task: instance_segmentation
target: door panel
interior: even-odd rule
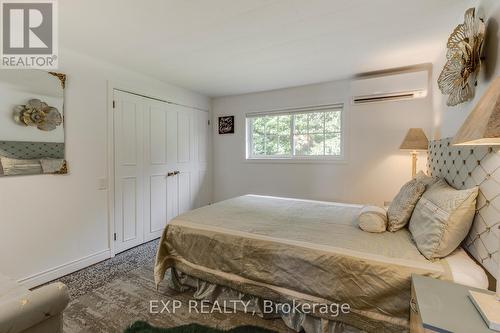
[[[132,241],[137,238],[137,213],[136,204],[138,195],[137,194],[137,184],[135,178],[122,178],[122,188],[123,216],[122,222],[123,224],[123,236],[122,238],[124,242]]]
[[[177,161],[178,147],[177,142],[178,132],[177,121],[178,117],[176,109],[169,104],[166,110],[167,116],[166,128],[167,148],[167,159],[166,163],[173,166]]]
[[[191,184],[191,173],[187,172],[183,172],[178,175],[178,187],[179,209],[179,215],[192,209]]]
[[[143,123],[142,119],[143,105],[140,97],[115,91],[114,98],[116,105],[114,112],[114,123],[116,124],[114,133],[115,173],[115,219],[114,223],[116,236],[115,247],[115,253],[117,253],[143,243],[143,206],[144,202],[143,193]]]
[[[150,207],[150,224],[149,233],[152,234],[157,233],[162,231],[165,226],[167,219],[167,181],[165,175],[159,175],[155,176],[151,176],[150,179],[151,186],[150,195],[151,200]]]
[[[197,169],[190,174],[191,195],[191,205],[192,209],[195,209],[199,207],[198,193],[199,191],[199,177]]]
[[[190,155],[191,135],[190,116],[190,112],[182,110],[177,113],[178,120],[177,133],[177,144],[178,150],[177,163],[188,163],[190,160]]]
[[[173,218],[177,216],[179,212],[178,187],[178,179],[175,175],[167,178],[167,216],[166,223],[170,222]]]
[[[208,177],[208,173],[206,169],[200,169],[198,172],[199,177],[198,179],[199,183],[198,188],[199,188],[198,201],[198,206],[200,207],[208,205],[210,203],[209,188],[210,185]]]
[[[149,112],[150,112],[149,123],[149,142],[150,160],[151,164],[165,164],[167,157],[167,138],[166,140],[167,132],[167,114],[163,108],[154,107],[150,107]]]
[[[208,162],[208,154],[210,126],[208,125],[209,116],[208,112],[200,111],[196,111],[194,114],[194,121],[196,124],[196,145],[195,149],[196,153],[196,161],[192,178],[192,185],[193,191],[192,195],[193,199],[193,207],[197,208],[209,204],[210,200],[210,193],[209,188],[210,184],[208,180],[207,166]]]
[[[135,166],[137,162],[137,145],[138,137],[137,133],[138,129],[137,119],[139,111],[136,109],[140,106],[133,102],[124,100],[122,104],[122,109],[119,111],[122,113],[121,118],[121,139],[123,144],[121,145],[120,164],[124,166]]]
[[[198,136],[197,140],[198,144],[198,161],[201,163],[207,163],[208,149],[208,112],[198,111],[197,114],[197,128]]]
[[[170,170],[168,163],[169,159],[170,149],[169,137],[172,131],[170,127],[169,109],[168,104],[149,99],[144,99],[145,107],[145,127],[144,131],[147,138],[145,142],[145,158],[144,178],[146,181],[146,190],[144,194],[146,210],[144,218],[145,222],[144,236],[146,240],[151,240],[160,237],[163,230],[167,222],[167,202],[168,198],[167,187],[167,175]]]

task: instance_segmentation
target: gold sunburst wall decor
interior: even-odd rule
[[[466,11],[464,22],[456,27],[450,36],[447,43],[447,61],[438,79],[438,84],[439,88],[444,95],[448,95],[447,106],[454,106],[472,99],[474,97],[475,87],[477,84],[477,77],[480,68],[482,51],[485,37],[485,24],[483,19],[479,18],[475,8],[471,8]]]

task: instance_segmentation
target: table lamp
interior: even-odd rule
[[[416,176],[417,163],[417,159],[418,151],[427,151],[429,142],[424,132],[421,128],[410,128],[407,133],[403,141],[400,146],[400,150],[410,150],[412,158],[412,177],[415,178]]]
[[[452,144],[457,145],[485,145],[489,146],[500,145],[500,77],[497,77],[491,84],[486,92],[472,111],[453,139]],[[490,329],[500,331],[500,259],[497,274],[496,296],[489,294],[479,292],[469,291],[471,300],[479,311],[488,325]]]

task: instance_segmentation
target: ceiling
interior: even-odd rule
[[[59,0],[60,45],[213,97],[253,92],[347,78],[359,73],[431,62],[444,50],[447,37],[455,25],[463,20],[463,12],[470,0],[227,0]]]

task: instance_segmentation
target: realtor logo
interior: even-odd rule
[[[47,0],[43,1],[35,0],[0,0],[2,23],[2,36],[1,68],[50,69],[57,69],[57,4],[56,0]]]

